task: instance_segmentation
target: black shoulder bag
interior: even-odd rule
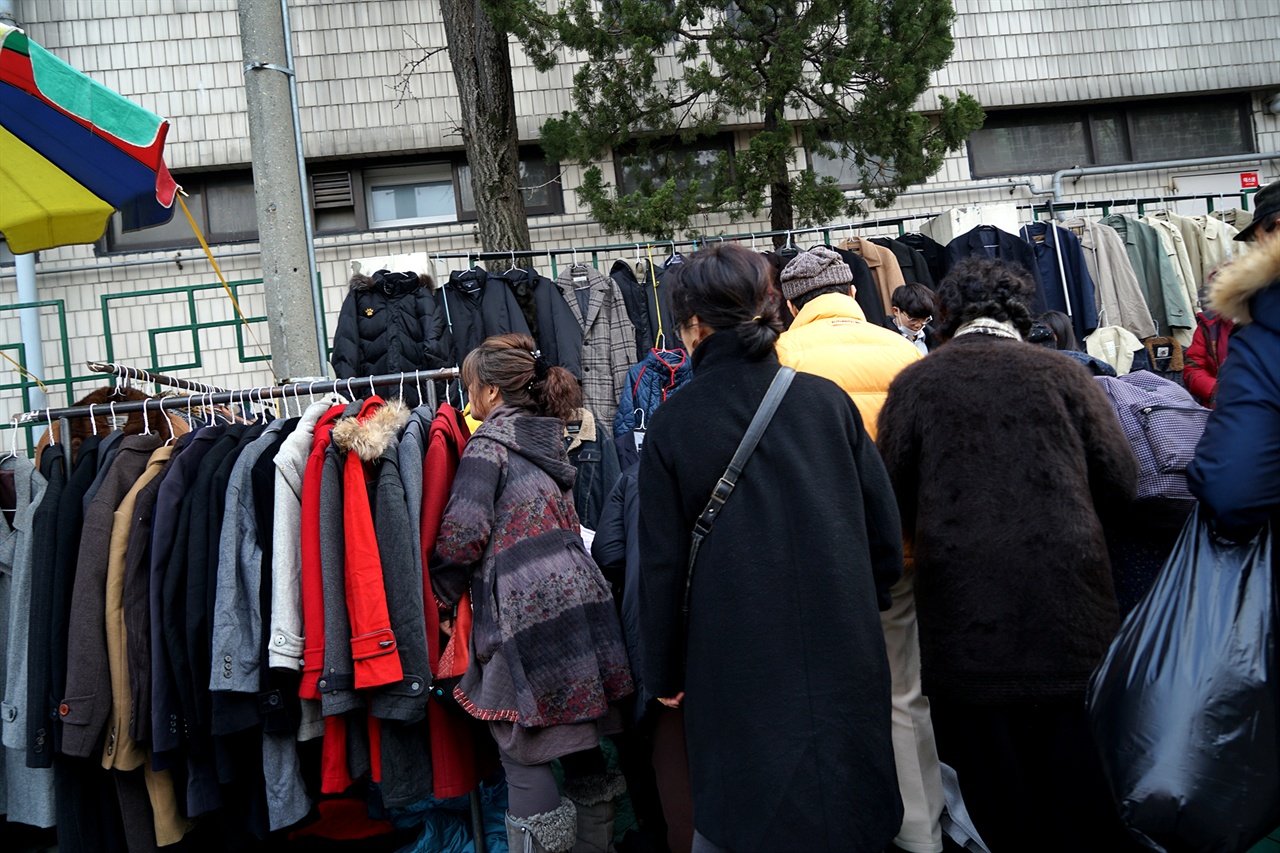
[[[783,366],[776,374],[725,472],[718,481],[707,504],[694,526],[688,563],[682,614],[687,636],[694,568],[701,545],[709,533],[721,510],[733,492],[743,469],[772,419],[795,374],[795,369]]]

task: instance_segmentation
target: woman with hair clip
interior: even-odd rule
[[[678,268],[670,290],[672,320],[693,361],[694,378],[654,414],[640,463],[640,664],[644,683],[660,704],[654,759],[665,806],[676,779],[664,769],[679,765],[686,744],[693,805],[692,851],[883,851],[899,830],[903,815],[890,739],[890,676],[878,610],[889,606],[889,589],[902,573],[902,543],[896,507],[884,467],[850,397],[829,379],[796,373],[699,549],[690,574],[694,528],[781,368],[774,350],[781,325],[767,260],[736,245],[718,245],[693,254]]]
[[[452,632],[457,602],[469,587],[473,604],[470,664],[452,696],[471,716],[488,722],[506,772],[509,794],[507,832],[511,851],[605,851],[612,848],[614,798],[626,787],[619,773],[607,773],[598,738],[621,730],[621,716],[613,705],[633,692],[632,679],[610,588],[584,548],[571,492],[575,472],[567,457],[563,438],[565,421],[582,405],[578,381],[564,368],[550,366],[527,334],[490,337],[464,359],[461,373],[470,395],[472,415],[482,422],[463,452],[429,570],[444,633]],[[560,796],[549,762],[560,758],[565,774],[565,797]]]

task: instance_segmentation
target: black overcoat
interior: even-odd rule
[[[734,332],[717,332],[696,347],[693,380],[654,414],[640,463],[640,611],[643,679],[652,695],[670,697],[683,690],[696,828],[711,841],[740,853],[753,851],[882,850],[899,830],[902,814],[890,737],[890,680],[878,610],[902,569],[901,526],[887,474],[849,396],[825,378],[798,374],[699,554],[694,581],[687,648],[681,613],[692,528],[780,366],[774,356],[750,361]]]

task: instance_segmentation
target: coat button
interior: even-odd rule
[[[230,664],[233,658],[229,655],[225,655],[227,656],[224,656],[224,662],[228,664]]]
[[[421,685],[415,681],[409,685],[411,690],[415,692],[419,690]]]
[[[284,644],[285,641],[283,636],[277,636],[275,639],[275,644],[279,646]]]
[[[69,706],[65,703],[59,704],[58,711],[59,715],[64,717],[68,715],[70,711]]]
[[[275,695],[271,695],[268,700],[270,705],[275,706],[280,703],[280,697]]]
[[[176,722],[178,718],[176,714],[171,714],[170,717],[170,721],[175,722]]]
[[[322,679],[318,681],[318,687],[322,689],[326,687],[327,685],[327,681],[323,679]]]
[[[42,745],[45,741],[45,737],[41,736],[38,736],[35,741],[37,745]]]

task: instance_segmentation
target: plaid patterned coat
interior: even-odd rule
[[[509,406],[491,413],[465,446],[429,570],[436,599],[453,605],[470,585],[473,611],[471,664],[455,691],[455,698],[476,719],[515,722],[527,727],[585,722],[603,717],[609,703],[628,696],[634,688],[610,588],[583,546],[571,491],[575,472],[566,457],[562,421],[533,416]]]
[[[636,353],[635,328],[627,313],[622,293],[613,281],[592,267],[580,265],[567,268],[557,277],[556,284],[581,328],[583,337],[582,370],[583,405],[591,410],[600,423],[613,424],[619,400],[626,385],[627,372],[634,362]],[[582,312],[576,292],[579,287],[589,288],[589,299],[586,314]]]

